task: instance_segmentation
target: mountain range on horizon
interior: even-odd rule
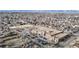
[[[47,12],[60,13],[79,13],[79,10],[0,10],[0,12],[39,12],[37,13],[42,12]]]

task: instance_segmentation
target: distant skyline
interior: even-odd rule
[[[79,13],[79,10],[0,10],[0,12],[39,12],[37,13],[42,12],[47,12],[60,13]]]

